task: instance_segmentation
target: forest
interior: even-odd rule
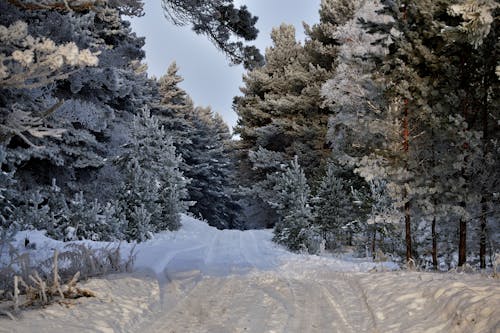
[[[305,24],[306,41],[297,41],[294,27],[284,23],[272,30],[272,44],[263,54],[250,43],[257,36],[256,19],[244,6],[237,9],[232,1],[161,1],[167,18],[172,24],[192,26],[194,33],[206,36],[232,63],[246,66],[241,92],[232,103],[239,120],[233,134],[216,110],[200,106],[178,85],[183,81],[174,62],[159,79],[148,75],[143,51],[144,39],[133,32],[127,18],[144,14],[141,0],[0,0],[0,245],[8,242],[21,230],[44,230],[51,238],[64,241],[80,240],[144,242],[160,231],[179,229],[181,214],[188,213],[219,229],[246,229],[273,228],[274,241],[293,251],[310,254],[352,248],[361,256],[389,256],[396,262],[431,270],[447,270],[466,265],[479,269],[492,267],[495,253],[500,252],[500,123],[499,2],[495,0],[322,0],[319,23]]]

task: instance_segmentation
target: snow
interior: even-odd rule
[[[271,230],[218,230],[190,217],[183,216],[181,229],[176,232],[166,232],[155,235],[153,239],[138,245],[134,273],[95,278],[83,283],[85,287],[94,291],[98,297],[77,300],[77,304],[54,304],[44,309],[25,311],[21,320],[0,319],[0,332],[287,332],[500,332],[500,281],[481,274],[434,273],[399,271],[394,263],[375,263],[370,260],[350,257],[316,256],[291,253],[273,243]],[[23,248],[25,235],[38,246],[32,251],[37,261],[52,256],[52,249],[61,247],[62,243],[48,239],[40,232],[24,232],[17,235],[16,245]],[[95,248],[110,244],[84,241]],[[127,254],[134,244],[124,244],[120,246]]]

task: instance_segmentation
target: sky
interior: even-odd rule
[[[166,73],[168,66],[175,60],[180,69],[179,74],[185,79],[180,85],[191,97],[198,106],[211,106],[213,110],[221,114],[230,128],[236,125],[237,115],[232,109],[232,101],[234,96],[241,95],[239,88],[243,85],[242,78],[245,71],[242,65],[231,66],[225,55],[219,51],[215,47],[206,37],[197,35],[188,27],[178,27],[173,25],[164,17],[161,5],[161,0],[145,0],[145,16],[131,19],[133,30],[140,36],[146,37],[146,43],[145,48],[149,74],[159,77]],[[320,0],[234,0],[237,5],[246,5],[252,14],[260,18],[256,25],[260,32],[257,39],[254,43],[264,55],[265,48],[271,46],[270,34],[273,27],[279,26],[283,22],[295,25],[297,33],[297,39],[304,40],[303,22],[313,24],[318,22]]]

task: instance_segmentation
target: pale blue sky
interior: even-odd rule
[[[148,73],[158,77],[164,74],[170,63],[175,60],[180,68],[180,75],[185,77],[181,87],[186,90],[193,99],[196,105],[206,106],[210,105],[214,110],[222,115],[231,128],[236,124],[237,117],[231,107],[233,97],[240,94],[239,88],[242,84],[243,66],[230,66],[224,54],[220,52],[203,36],[198,36],[188,27],[175,27],[163,15],[160,0],[145,0],[145,17],[132,19],[132,26],[137,35],[146,37],[146,61],[149,67]],[[271,45],[270,34],[272,28],[278,26],[283,22],[295,25],[297,32],[297,38],[303,40],[304,36],[302,22],[312,24],[318,21],[319,0],[236,0],[236,4],[245,4],[253,14],[259,17],[257,27],[260,32],[255,44],[264,53],[265,48]]]

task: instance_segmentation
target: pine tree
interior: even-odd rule
[[[171,139],[160,126],[157,118],[150,115],[149,110],[145,109],[142,115],[135,117],[133,124],[134,128],[132,141],[129,145],[128,150],[120,157],[119,162],[127,176],[124,186],[120,192],[120,203],[128,222],[127,236],[131,239],[145,240],[151,232],[177,229],[180,225],[180,213],[185,212],[185,204],[183,200],[187,197],[186,181],[179,169],[180,157],[176,152]]]
[[[2,69],[4,83],[0,89],[0,111],[3,124],[11,129],[0,140],[7,144],[7,157],[9,164],[16,165],[16,187],[21,191],[44,192],[55,178],[68,203],[81,190],[89,203],[97,199],[101,205],[113,200],[123,176],[110,161],[120,153],[130,134],[131,115],[150,100],[153,88],[139,62],[145,54],[141,49],[144,41],[133,34],[128,23],[119,16],[123,9],[138,12],[140,5],[129,0],[127,9],[120,4],[96,3],[92,1],[71,2],[67,7],[56,1],[45,1],[41,3],[0,1],[0,18],[2,26],[9,31],[13,29],[15,43],[2,43],[2,54],[8,57],[15,55],[21,63],[2,61],[2,65],[16,65]],[[16,206],[28,201],[20,194]],[[12,128],[17,128],[19,133],[13,133]],[[13,80],[21,80],[16,85]]]
[[[192,128],[190,138],[192,143],[191,151],[184,155],[185,162],[188,166],[185,175],[191,179],[188,189],[190,198],[194,203],[189,210],[196,216],[201,216],[211,225],[221,229],[233,227],[236,222],[236,215],[234,209],[234,200],[231,196],[231,183],[233,170],[229,154],[228,145],[230,137],[229,129],[220,116],[213,113],[210,108],[196,107],[188,119]]]
[[[0,232],[2,235],[0,238],[0,242],[7,235],[7,231],[16,231],[20,227],[12,222],[13,218],[13,213],[15,208],[12,201],[16,196],[14,188],[15,180],[12,178],[15,172],[14,170],[10,171],[7,169],[6,160],[6,150],[4,146],[0,145]]]
[[[280,215],[280,219],[274,229],[274,240],[294,251],[305,250],[310,251],[314,251],[314,245],[312,231],[310,228],[313,215],[312,210],[309,204],[310,200],[310,189],[303,171],[298,162],[297,156],[278,178],[275,187],[274,185],[275,198],[269,202],[271,206],[275,207]]]
[[[330,162],[327,166],[326,173],[319,186],[313,201],[315,217],[314,224],[319,230],[323,239],[326,241],[327,248],[332,248],[341,245],[352,245],[353,234],[359,232],[359,225],[360,221],[356,215],[356,211],[360,209],[354,203],[355,199],[352,192],[353,190],[347,181],[339,175],[338,167]]]
[[[169,67],[166,74],[159,79],[159,93],[160,99],[153,109],[154,114],[158,115],[160,122],[172,135],[176,149],[184,157],[179,167],[183,173],[190,181],[187,187],[190,199],[193,203],[189,210],[195,215],[206,219],[209,224],[218,228],[232,228],[241,224],[238,220],[236,212],[238,208],[234,196],[234,175],[233,165],[230,159],[230,142],[231,136],[227,126],[219,115],[214,113],[210,108],[193,107],[193,103],[186,92],[177,85],[184,80],[178,73],[178,66],[173,62]]]
[[[288,161],[297,155],[301,164],[306,166],[306,175],[312,176],[328,154],[328,149],[325,145],[324,138],[326,131],[327,116],[321,106],[320,90],[321,84],[327,77],[327,70],[312,62],[313,61],[302,45],[295,40],[295,30],[293,26],[282,25],[272,31],[273,46],[266,51],[266,65],[250,72],[244,77],[245,87],[241,89],[245,96],[235,98],[235,109],[239,116],[238,125],[235,130],[241,137],[243,150],[255,150],[261,147],[269,150],[283,153]]]
[[[437,228],[441,228],[441,234],[454,235],[454,229],[459,231],[459,266],[464,264],[466,255],[467,223],[479,205],[480,191],[472,179],[491,173],[492,169],[479,171],[481,133],[474,128],[479,128],[476,113],[471,110],[476,105],[495,105],[494,99],[483,98],[493,93],[496,80],[494,76],[495,66],[484,53],[480,62],[474,55],[473,48],[479,46],[489,33],[492,20],[488,19],[496,6],[490,1],[481,2],[477,7],[466,3],[460,4],[454,1],[432,2],[383,1],[385,14],[392,16],[392,22],[369,23],[372,32],[391,32],[388,40],[389,53],[383,60],[382,70],[387,84],[387,99],[394,112],[387,113],[385,123],[399,124],[403,142],[401,154],[392,154],[389,160],[386,153],[377,155],[394,165],[398,160],[401,171],[405,170],[406,176],[402,177],[400,172],[385,177],[403,186],[395,195],[405,213],[406,227],[407,259],[415,254],[416,259],[419,244],[410,245],[418,237],[411,236],[411,231],[416,229],[416,222],[420,219],[432,221],[428,229],[432,239],[433,266],[437,268]],[[472,15],[464,14],[464,8],[473,8],[479,12]],[[395,136],[391,141],[386,141],[387,147],[402,141]],[[477,34],[472,38],[467,37],[471,26]],[[489,44],[487,53],[492,54],[496,48]],[[447,243],[454,242],[454,236],[448,236]],[[454,218],[458,220],[457,227],[451,222]],[[474,23],[475,18],[483,16],[483,18]],[[477,76],[481,72],[490,74]],[[480,85],[487,89],[477,89]],[[481,98],[476,94],[481,90]],[[479,82],[488,82],[485,86]]]

